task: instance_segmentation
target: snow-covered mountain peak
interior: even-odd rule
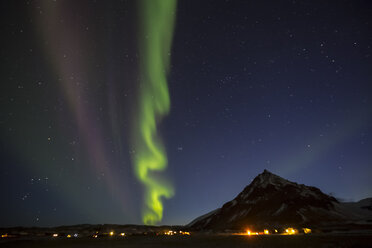
[[[265,188],[266,186],[270,184],[276,186],[283,186],[290,183],[292,183],[283,178],[272,173],[265,169],[262,173],[257,176],[252,183],[252,186],[256,186]]]
[[[334,207],[339,205],[338,201],[334,198],[321,192],[318,188],[289,181],[266,170],[264,170],[240,193],[232,200],[224,204],[221,208],[217,209],[212,212],[198,218],[189,224],[189,227],[200,229],[238,228],[244,228],[247,224],[252,223],[265,226],[269,223],[277,225],[299,224],[309,224],[313,225],[321,223],[325,221],[332,222],[344,221],[346,218],[343,211],[339,211]]]

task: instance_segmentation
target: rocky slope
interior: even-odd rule
[[[231,201],[228,202],[221,207],[192,221],[187,227],[196,230],[242,229],[250,226],[259,227],[275,226],[279,228],[290,225],[293,226],[320,226],[325,224],[330,225],[345,223],[357,217],[351,209],[356,206],[346,206],[338,201],[333,197],[323,193],[317,188],[289,181],[269,172],[266,170],[260,174],[239,194]],[[365,206],[364,210],[369,208]]]

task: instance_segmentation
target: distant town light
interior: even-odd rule
[[[307,234],[311,233],[313,231],[309,228],[303,228],[304,233]]]
[[[120,236],[125,236],[125,233],[120,233]]]
[[[112,231],[108,234],[111,236],[115,235],[114,234],[114,232]]]
[[[68,233],[67,238],[71,238],[71,235],[69,234]]]
[[[265,235],[269,234],[269,230],[265,229],[264,232],[264,234],[267,234]]]
[[[53,236],[54,237],[58,237],[58,233],[54,233]]]
[[[292,228],[289,228],[285,229],[285,234],[292,235],[297,233],[298,231],[296,229]]]

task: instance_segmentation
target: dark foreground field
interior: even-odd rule
[[[102,247],[126,247],[130,248],[145,247],[212,247],[225,247],[229,248],[238,247],[284,247],[288,248],[293,247],[313,247],[317,248],[324,247],[330,248],[331,247],[372,247],[372,235],[317,235],[277,236],[231,236],[209,235],[196,235],[191,237],[161,236],[136,236],[126,237],[121,239],[117,238],[85,239],[86,238],[76,239],[57,239],[19,240],[0,240],[0,247],[23,247],[27,248],[38,247]]]

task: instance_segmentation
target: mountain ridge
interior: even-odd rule
[[[261,227],[270,226],[275,226],[279,227],[288,225],[297,226],[303,225],[310,226],[321,226],[327,224],[345,224],[358,217],[352,209],[356,206],[341,203],[335,198],[324,193],[318,188],[290,181],[272,173],[265,169],[262,173],[255,177],[253,181],[248,185],[232,200],[223,204],[223,206],[212,211],[195,219],[186,226],[192,229],[199,230],[242,229],[252,225]],[[361,211],[358,216],[363,216],[367,211]],[[368,203],[363,209],[369,209]]]

